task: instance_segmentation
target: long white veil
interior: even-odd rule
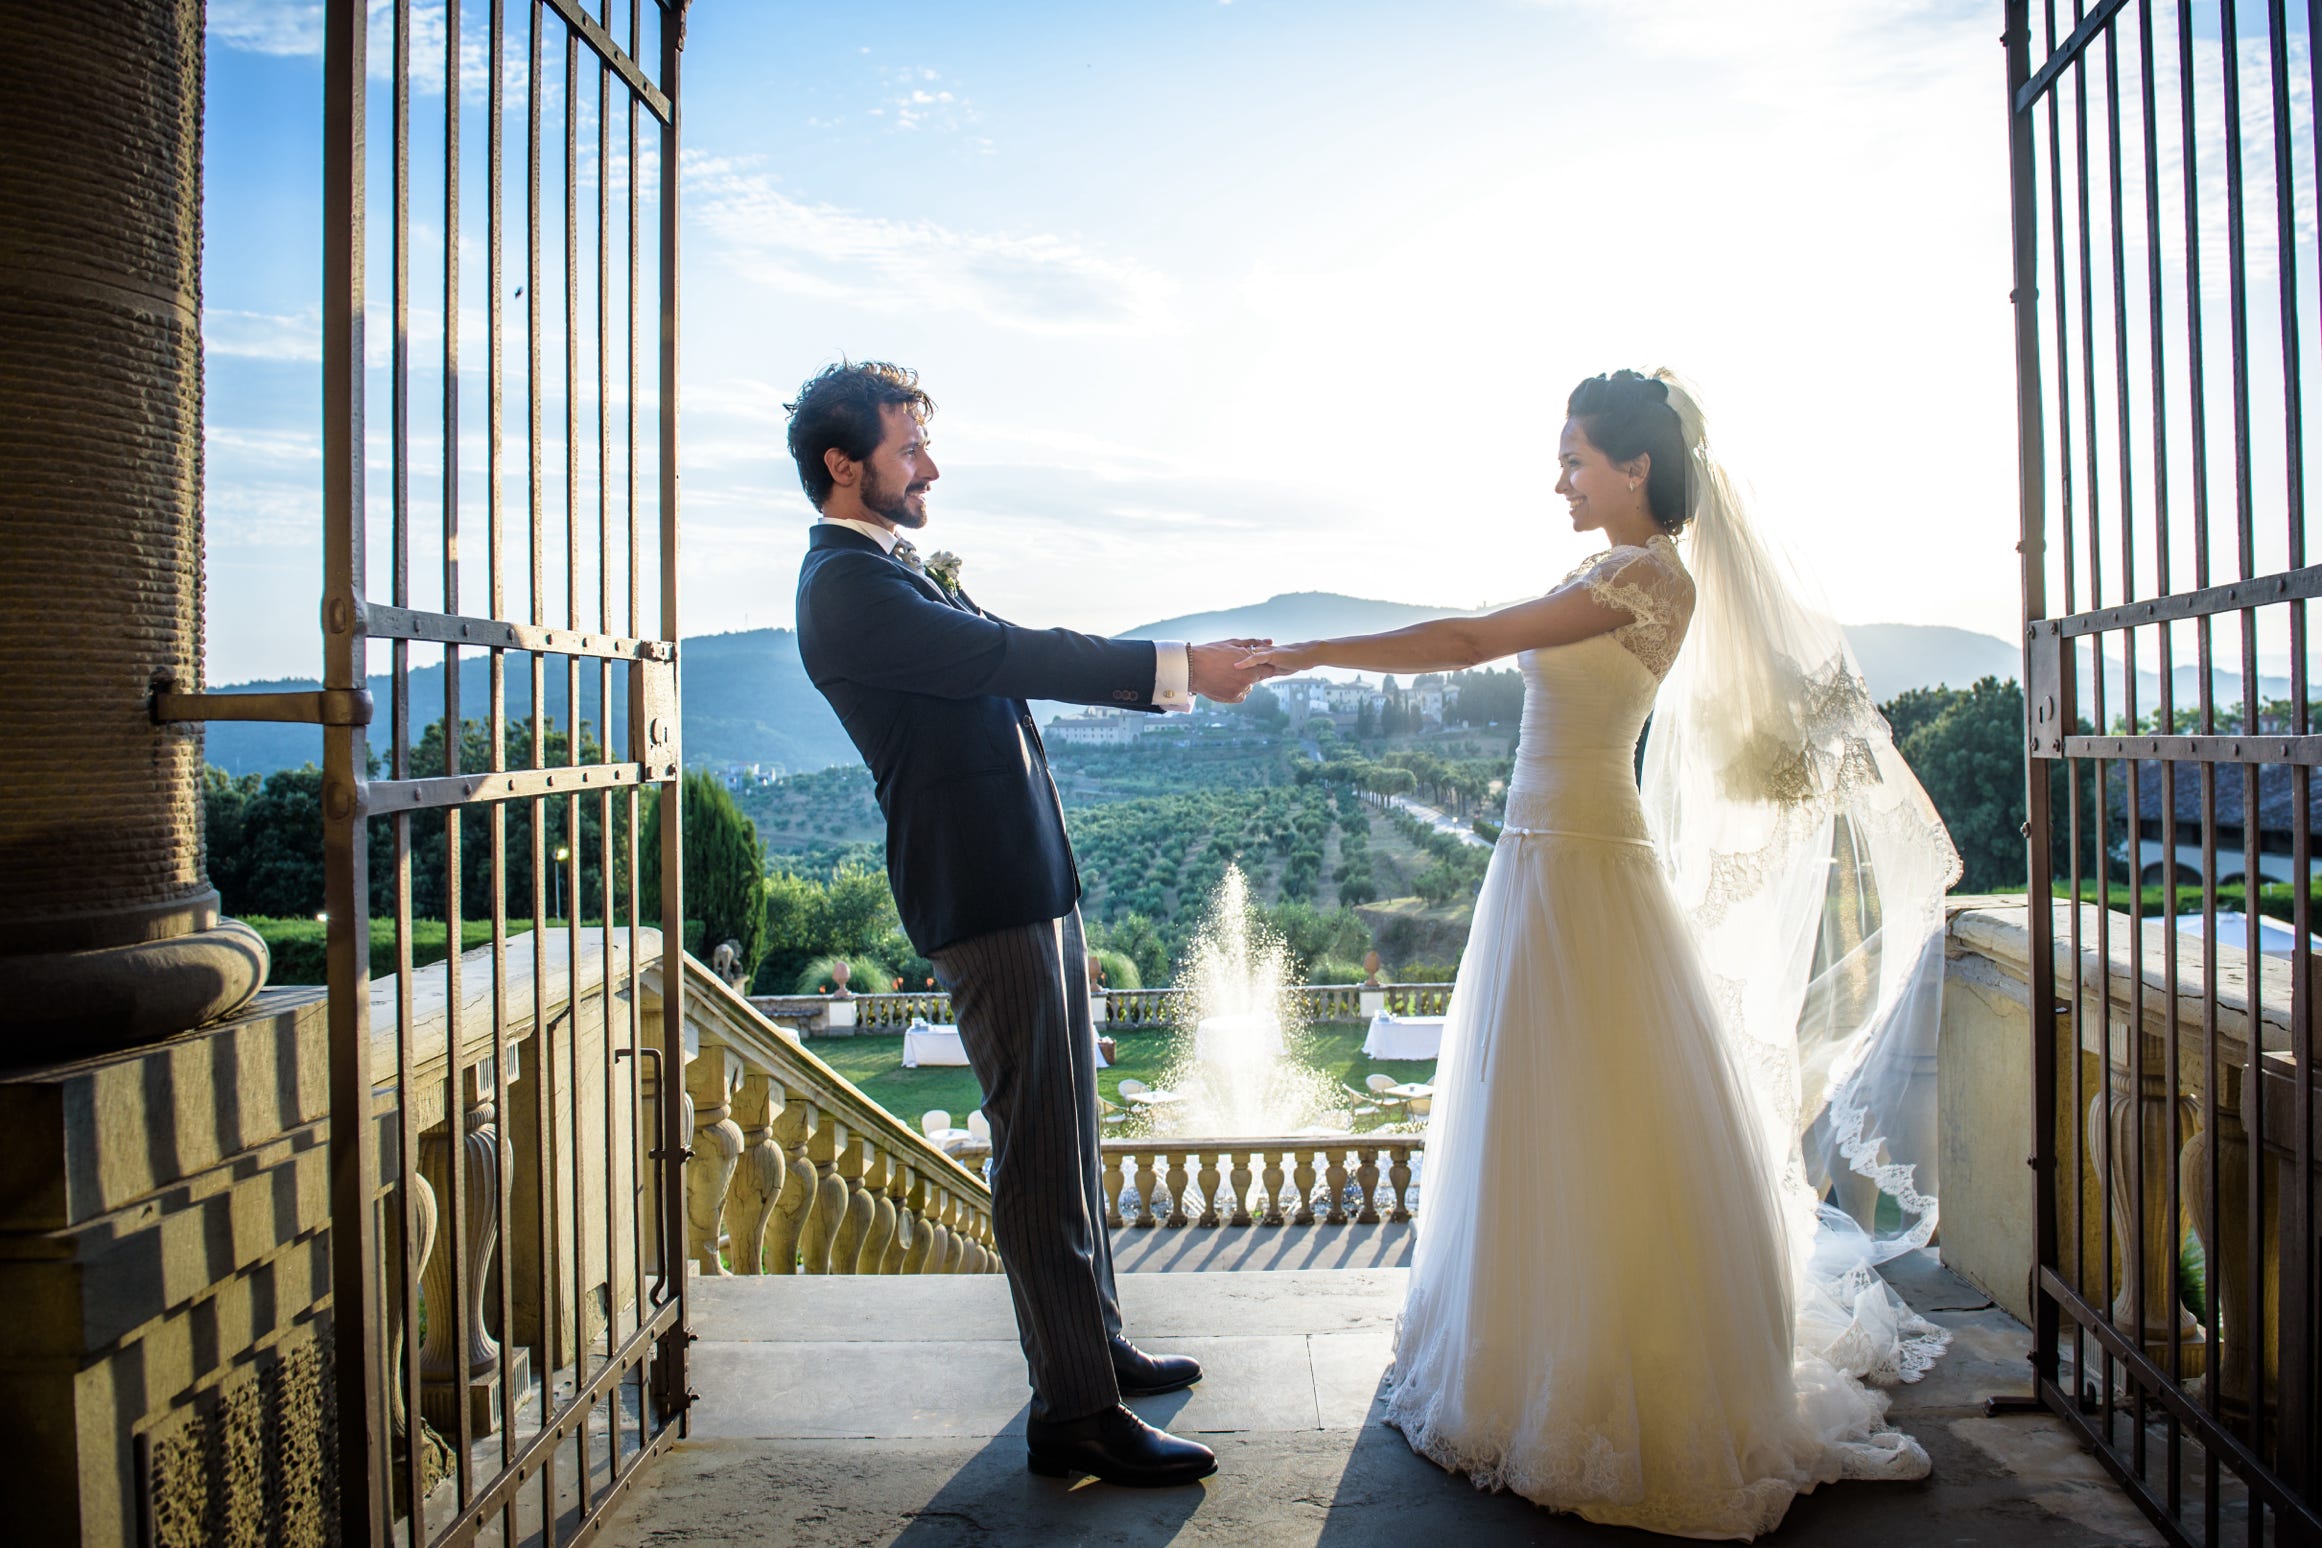
[[[1937,1223],[1934,1065],[1943,967],[1943,894],[1961,873],[1957,854],[1934,806],[1896,749],[1843,632],[1791,564],[1752,527],[1733,483],[1710,449],[1695,393],[1663,370],[1691,460],[1689,565],[1697,593],[1687,641],[1660,692],[1644,756],[1642,786],[1649,821],[1719,997],[1728,1043],[1751,1085],[1773,1173],[1780,1179],[1798,1288],[1801,1348],[1869,1379],[1916,1379],[1949,1337],[1909,1312],[1874,1272],[1874,1265],[1930,1241]]]

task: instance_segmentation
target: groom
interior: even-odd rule
[[[802,663],[870,767],[887,824],[889,877],[905,929],[949,994],[991,1127],[993,1219],[1034,1389],[1026,1439],[1033,1472],[1147,1486],[1192,1482],[1215,1471],[1211,1451],[1143,1424],[1119,1399],[1178,1390],[1201,1378],[1193,1359],[1146,1355],[1123,1338],[1101,1192],[1095,1063],[1076,867],[1028,698],[1148,710],[1191,709],[1194,695],[1239,702],[1260,674],[1238,668],[1247,641],[1187,647],[1016,627],[979,609],[950,575],[931,575],[905,533],[927,524],[927,492],[939,476],[925,426],[934,406],[909,369],[867,361],[830,367],[811,379],[791,406],[788,442],[807,495],[819,512],[800,573],[796,619]]]

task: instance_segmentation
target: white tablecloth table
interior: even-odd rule
[[[1372,1019],[1362,1050],[1367,1057],[1385,1060],[1432,1060],[1438,1058],[1445,1017],[1404,1017],[1383,1013]]]
[[[902,1067],[907,1069],[925,1066],[967,1066],[969,1062],[956,1025],[916,1023],[904,1032]]]

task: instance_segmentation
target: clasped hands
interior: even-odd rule
[[[1259,664],[1258,654],[1272,649],[1271,639],[1248,638],[1217,641],[1188,647],[1189,687],[1193,693],[1218,703],[1241,703],[1258,683],[1286,669]]]

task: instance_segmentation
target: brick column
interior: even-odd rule
[[[200,728],[154,726],[147,706],[157,680],[198,688],[202,680],[202,369],[199,268],[204,35],[201,0],[93,0],[79,5],[13,7],[0,63],[0,442],[0,1063],[23,1064],[151,1041],[232,1012],[261,987],[268,963],[255,934],[220,916],[203,855]]]

